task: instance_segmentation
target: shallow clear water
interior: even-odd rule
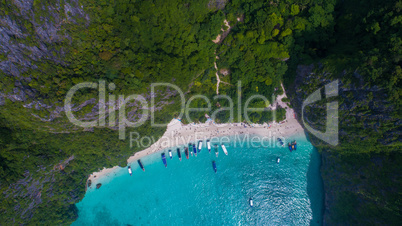
[[[79,218],[72,225],[227,225],[320,225],[322,218],[323,195],[322,184],[319,172],[319,154],[307,140],[298,138],[297,151],[290,152],[287,146],[283,147],[241,147],[238,141],[232,137],[231,142],[225,144],[230,155],[225,156],[220,146],[218,158],[213,151],[209,154],[205,144],[197,157],[191,156],[188,160],[182,152],[182,162],[178,159],[176,148],[172,148],[173,159],[169,158],[166,150],[168,168],[163,167],[160,152],[142,159],[146,172],[141,171],[136,161],[130,164],[134,174],[130,177],[125,167],[119,170],[109,178],[102,178],[102,187],[98,189],[88,189],[84,199],[76,205],[79,210]],[[217,165],[217,173],[214,172],[212,165],[214,159]],[[254,199],[254,207],[249,206],[249,197]],[[280,163],[275,162],[280,156]]]

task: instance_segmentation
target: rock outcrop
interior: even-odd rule
[[[89,17],[85,12],[82,5],[78,4],[78,0],[64,1],[55,1],[48,5],[37,3],[33,0],[16,0],[11,2],[10,9],[16,17],[12,17],[8,15],[0,17],[0,53],[4,56],[4,60],[0,61],[0,70],[7,75],[16,77],[27,80],[32,79],[29,77],[22,77],[22,73],[30,69],[37,69],[36,62],[45,60],[49,60],[60,65],[64,63],[62,58],[64,54],[63,49],[58,50],[51,47],[53,43],[60,42],[64,40],[69,39],[68,35],[62,32],[63,25],[70,23],[77,23],[76,18],[84,18],[89,23]],[[24,44],[21,40],[28,38],[36,43],[33,47],[30,43]],[[41,11],[46,12],[46,16],[41,14]]]

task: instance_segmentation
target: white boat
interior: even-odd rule
[[[167,151],[169,152],[169,156],[171,160],[172,158],[172,154],[171,150]]]
[[[253,207],[253,199],[251,198],[250,197],[249,202],[250,206]]]
[[[280,160],[279,156],[277,159],[277,163],[279,164]]]
[[[132,171],[130,166],[128,166],[128,171],[131,177],[132,174]]]
[[[198,146],[198,150],[201,150],[202,146],[202,141],[199,141]]]
[[[209,152],[211,152],[211,149],[210,140],[207,140],[207,147]]]
[[[221,146],[223,150],[223,152],[226,154],[224,155],[228,155],[228,153],[226,148],[223,143],[222,145],[221,143]]]

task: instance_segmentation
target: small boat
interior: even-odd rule
[[[170,157],[171,160],[173,156],[172,157],[172,153],[170,149],[168,152]]]
[[[288,143],[288,146],[291,153],[293,149],[293,148],[291,144],[292,143]]]
[[[193,144],[193,151],[195,156],[197,156],[197,150],[195,146],[195,144]]]
[[[253,199],[251,198],[250,197],[249,202],[250,207],[253,207]]]
[[[189,152],[187,147],[185,147],[185,154],[187,159],[189,159]]]
[[[218,146],[217,145],[213,145],[215,146],[215,152],[217,158],[219,154]]]
[[[293,149],[296,150],[297,148],[297,144],[295,140],[292,144],[293,144]]]
[[[207,140],[207,147],[209,152],[211,152],[211,149],[210,140]]]
[[[285,146],[284,145],[283,141],[279,138],[277,138],[277,139],[281,146]]]
[[[145,169],[141,161],[139,160],[137,160],[138,163],[141,169],[145,172]]]
[[[279,156],[278,158],[277,156],[277,160],[276,160],[279,165],[280,160]]]
[[[128,171],[131,177],[132,174],[132,171],[130,166],[128,166]]]
[[[192,157],[193,153],[192,145],[193,144],[189,143],[189,147],[188,147],[190,151]]]
[[[162,153],[161,155],[163,163],[165,166],[166,167],[167,167],[167,163],[165,155],[165,153]]]
[[[223,152],[226,154],[224,155],[228,155],[227,149],[226,148],[224,144],[221,144],[221,148],[222,146]]]
[[[215,172],[216,174],[217,171],[216,162],[214,161],[212,161],[212,165]]]
[[[177,148],[177,152],[180,162],[181,160],[181,155],[180,148]]]
[[[202,141],[199,141],[198,144],[198,151],[200,152],[202,148],[202,143],[203,145]]]

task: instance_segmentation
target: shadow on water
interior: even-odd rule
[[[109,210],[104,207],[101,207],[96,214],[95,221],[93,222],[88,222],[89,224],[87,225],[103,225],[116,226],[121,225],[121,224],[118,219],[113,218],[113,217],[109,211]]]
[[[310,161],[307,173],[307,193],[309,197],[311,203],[312,215],[312,220],[310,221],[310,225],[323,225],[324,196],[323,182],[320,171],[321,163],[321,156],[318,152],[316,148],[314,148],[310,156]],[[307,136],[308,141],[310,141]]]

